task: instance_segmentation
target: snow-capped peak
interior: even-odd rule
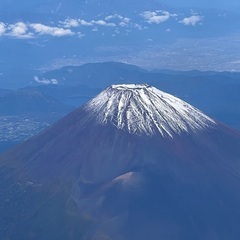
[[[123,84],[119,85],[113,85],[109,87],[88,103],[84,108],[95,115],[98,123],[103,125],[112,124],[118,128],[129,132],[129,133],[141,135],[142,134],[153,135],[159,132],[162,136],[173,137],[174,134],[180,134],[184,132],[197,131],[206,129],[216,124],[215,121],[204,114],[200,111],[189,104],[173,96],[148,85],[138,84]]]

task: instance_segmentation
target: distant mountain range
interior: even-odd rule
[[[18,87],[31,80],[31,75],[44,71],[70,65],[78,65],[89,62],[121,61],[149,68],[167,68],[179,70],[189,70],[194,69],[224,71],[239,71],[239,38],[240,16],[239,12],[240,6],[239,1],[235,0],[230,4],[225,0],[218,1],[214,0],[210,2],[206,0],[201,1],[193,0],[170,1],[164,0],[76,0],[42,0],[41,2],[25,0],[18,2],[11,0],[1,0],[0,5],[0,39],[1,43],[0,48],[0,77],[1,87]]]
[[[43,111],[47,112],[54,111],[68,112],[69,107],[64,105],[80,106],[106,87],[112,84],[129,83],[147,83],[179,97],[203,110],[211,116],[235,128],[240,128],[240,107],[238,103],[240,100],[240,73],[222,72],[181,71],[163,70],[146,70],[133,65],[115,62],[106,62],[104,63],[91,63],[80,66],[70,66],[43,73],[34,77],[28,87],[23,88],[19,91],[13,92],[9,90],[1,90],[0,114],[22,113]],[[39,103],[39,111],[35,106]],[[11,102],[12,108],[9,107]],[[40,93],[42,94],[40,101]]]

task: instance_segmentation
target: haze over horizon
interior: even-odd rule
[[[239,2],[215,1],[180,1],[176,3],[167,1],[151,0],[146,1],[140,0],[120,1],[110,0],[106,1],[92,0],[84,1],[48,0],[33,2],[25,0],[20,3],[9,0],[2,0],[0,4],[0,50],[1,54],[0,61],[0,83],[5,80],[5,75],[12,74],[19,75],[35,71],[43,71],[57,68],[68,65],[79,65],[90,62],[118,61],[132,64],[149,69],[158,69],[216,71],[240,71],[240,44],[240,25]]]

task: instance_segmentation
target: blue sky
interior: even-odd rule
[[[68,0],[49,0],[35,1],[25,0],[21,1],[4,0],[0,1],[0,73],[7,71],[26,71],[31,70],[42,71],[68,65],[78,65],[89,62],[110,61],[121,61],[152,69],[156,68],[163,69],[188,70],[196,69],[201,70],[230,71],[240,71],[240,30],[240,2],[234,1],[210,1],[182,0],[178,1],[142,0],[124,0],[120,1],[112,0],[88,0],[84,1]]]

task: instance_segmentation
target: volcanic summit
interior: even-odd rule
[[[202,130],[214,125],[215,121],[211,119],[187,103],[169,94],[163,92],[153,87],[146,85],[141,85],[129,84],[127,85],[113,85],[104,91],[86,105],[88,106],[84,107],[97,116],[97,123],[105,125],[109,123],[115,125],[118,129],[122,129],[130,133],[142,135],[140,134],[152,135],[159,133],[163,136],[168,136],[173,137],[174,134],[179,134],[183,132]]]
[[[206,115],[187,103],[169,94],[147,85],[112,85],[82,107],[74,111],[48,129],[8,152],[0,158],[1,197],[2,207],[0,235],[5,239],[81,239],[90,240],[101,239],[131,240],[160,239],[183,240],[230,240],[240,239],[240,191],[240,135],[238,131],[231,129]]]

